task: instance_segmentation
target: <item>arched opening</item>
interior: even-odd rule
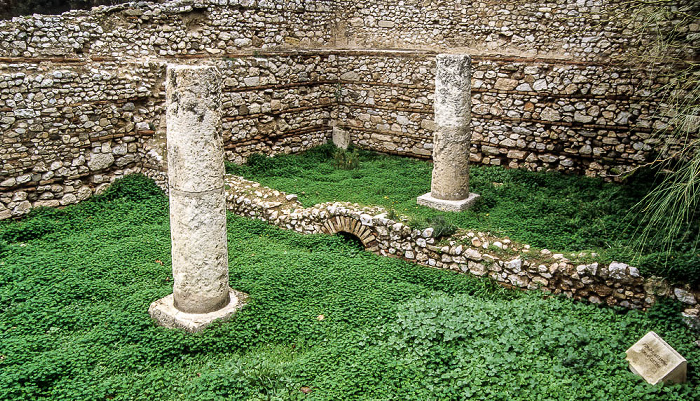
[[[322,231],[328,234],[338,234],[352,237],[352,241],[356,241],[361,244],[362,248],[371,252],[379,252],[376,234],[370,226],[366,226],[358,219],[345,216],[330,216],[324,223],[322,227]]]
[[[335,235],[343,239],[343,241],[354,248],[360,250],[364,250],[365,246],[361,239],[355,234],[343,231],[338,231]]]

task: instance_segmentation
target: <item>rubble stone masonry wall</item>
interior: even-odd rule
[[[433,228],[418,230],[407,225],[405,218],[388,219],[386,210],[379,207],[364,207],[343,202],[330,202],[304,208],[295,195],[274,190],[236,176],[226,175],[226,188],[227,209],[236,214],[250,218],[259,219],[282,228],[306,234],[332,234],[343,232],[356,236],[367,250],[383,256],[395,257],[426,266],[489,277],[502,286],[519,289],[540,290],[594,303],[636,309],[646,309],[665,296],[677,300],[685,306],[685,318],[697,325],[700,290],[679,282],[674,285],[656,277],[643,277],[637,268],[620,262],[602,263],[593,261],[595,254],[554,254],[546,249],[540,250],[531,249],[529,245],[513,242],[506,238],[497,238],[481,232],[469,232],[442,239],[433,238]]]
[[[241,162],[250,153],[296,152],[324,143],[329,138],[333,82],[328,81],[333,55],[293,50],[270,52],[267,48],[300,47],[308,46],[316,48],[329,43],[334,15],[329,2],[277,1],[270,2],[202,0],[186,0],[157,4],[141,2],[69,12],[59,16],[20,17],[0,22],[0,219],[21,216],[34,207],[66,205],[84,200],[123,174],[144,172],[166,187],[164,92],[165,66],[169,63],[205,63],[217,65],[224,79],[222,113],[226,155],[229,160]]]
[[[329,0],[177,0],[158,4],[138,2],[65,13],[59,16],[28,16],[0,22],[0,219],[21,216],[34,207],[67,205],[85,199],[117,177],[132,172],[144,172],[165,186],[164,70],[168,63],[215,64],[223,74],[223,124],[226,159],[240,163],[253,152],[272,154],[298,152],[329,140],[333,128],[347,131],[356,146],[414,157],[430,158],[432,147],[435,55],[441,52],[466,52],[472,56],[472,162],[530,169],[554,169],[615,179],[621,173],[650,160],[659,144],[650,132],[668,122],[656,109],[664,104],[641,89],[645,76],[638,67],[624,63],[626,51],[639,44],[612,16],[614,2],[595,0],[446,2],[426,0],[387,1]],[[700,26],[691,25],[686,59],[697,57]]]
[[[629,29],[629,23],[633,18],[626,2],[606,0],[501,0],[404,0],[399,2],[390,0],[337,0],[339,17],[336,41],[338,45],[351,48],[458,49],[475,55],[482,54],[565,59],[572,61],[589,61],[606,62],[624,60],[628,55],[649,42],[649,38],[640,37]],[[680,51],[679,58],[692,58],[697,56],[700,27],[692,26],[690,30],[680,33],[689,41],[689,46]],[[694,0],[678,0],[663,5],[671,12],[698,6]],[[659,26],[662,31],[667,27]]]
[[[557,170],[615,179],[622,173],[651,160],[660,140],[652,134],[652,129],[666,127],[668,118],[656,113],[659,103],[636,90],[644,77],[627,67],[611,70],[608,66],[591,62],[573,63],[555,60],[473,56],[471,162],[537,170]],[[368,52],[363,55],[339,56],[340,84],[342,91],[337,126],[349,132],[353,143],[368,149],[416,157],[430,158],[432,150],[435,54],[431,52],[393,53]]]

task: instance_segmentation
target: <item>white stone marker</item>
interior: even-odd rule
[[[471,131],[470,125],[471,109],[471,61],[468,55],[439,54],[436,58],[437,65],[434,106],[436,128],[433,143],[433,169],[431,187],[431,192],[417,198],[418,204],[444,211],[462,211],[474,204],[480,195],[469,192],[469,162]]]
[[[172,328],[181,328],[192,332],[199,331],[215,320],[228,318],[243,305],[245,295],[230,288],[228,282],[228,264],[223,144],[220,122],[221,77],[217,69],[211,66],[168,66],[166,74],[166,113],[173,279],[174,283],[173,294],[152,303],[148,312],[160,325]]]
[[[350,137],[350,133],[338,127],[333,127],[332,134],[332,141],[335,146],[342,149],[347,149],[351,142]]]
[[[651,331],[626,351],[630,369],[634,373],[641,376],[650,384],[654,385],[660,382],[669,383],[685,383],[687,378],[687,360],[684,358],[659,336],[655,332]]]

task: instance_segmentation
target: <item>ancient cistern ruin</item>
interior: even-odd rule
[[[182,215],[183,227],[173,224],[173,247],[183,243],[188,254],[201,250],[216,261],[207,282],[207,307],[188,306],[189,289],[178,286],[189,281],[188,262],[172,262],[175,272],[174,307],[184,313],[212,312],[239,296],[226,285],[227,270],[218,254],[227,252],[221,233],[223,208],[302,233],[350,233],[358,237],[368,250],[435,267],[489,276],[503,285],[552,291],[592,302],[646,309],[660,297],[672,297],[686,304],[689,313],[697,313],[698,290],[682,283],[672,286],[641,275],[625,262],[576,264],[562,255],[550,255],[547,263],[533,263],[516,255],[505,258],[492,254],[487,246],[504,240],[475,232],[470,246],[436,244],[430,234],[387,218],[386,211],[338,203],[303,208],[294,197],[233,176],[223,177],[223,159],[242,164],[250,154],[297,153],[328,141],[386,153],[434,160],[431,192],[418,198],[418,203],[443,210],[464,210],[479,196],[469,192],[469,163],[535,170],[553,170],[617,180],[621,173],[647,163],[658,143],[651,133],[669,122],[657,109],[663,103],[638,89],[645,70],[624,62],[632,39],[612,21],[596,25],[589,21],[604,19],[614,12],[595,1],[507,4],[500,8],[480,2],[459,2],[451,7],[432,1],[389,2],[331,1],[184,0],[161,3],[137,2],[51,16],[36,15],[0,22],[0,127],[3,139],[0,178],[0,219],[18,218],[38,207],[60,207],[80,202],[103,190],[116,178],[139,172],[156,180],[170,195],[173,216]],[[167,65],[192,66],[170,71],[201,71],[195,86],[218,91],[209,117],[178,108]],[[197,219],[207,220],[206,234],[198,244],[179,241],[177,234],[199,229]],[[200,130],[211,139],[187,139],[206,146],[196,149],[178,141]],[[200,94],[197,107],[207,107],[209,94]],[[532,24],[531,18],[546,18],[550,23]],[[186,206],[196,197],[202,210]],[[529,252],[528,248],[513,246],[515,252]]]

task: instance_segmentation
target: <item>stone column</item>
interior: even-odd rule
[[[153,303],[148,312],[161,325],[174,328],[183,328],[189,331],[198,331],[216,319],[230,317],[242,304],[244,295],[229,288],[228,279],[228,255],[227,246],[223,143],[220,112],[221,104],[221,78],[217,68],[209,66],[168,66],[166,74],[166,111],[169,189],[173,279],[174,283],[173,294]]]
[[[433,158],[434,166],[432,175],[431,192],[421,196],[417,200],[418,204],[446,211],[459,211],[467,209],[478,199],[479,195],[469,192],[469,162],[471,131],[470,125],[471,107],[471,61],[468,55],[439,54],[436,58],[437,65],[434,106],[436,128],[433,143]]]

